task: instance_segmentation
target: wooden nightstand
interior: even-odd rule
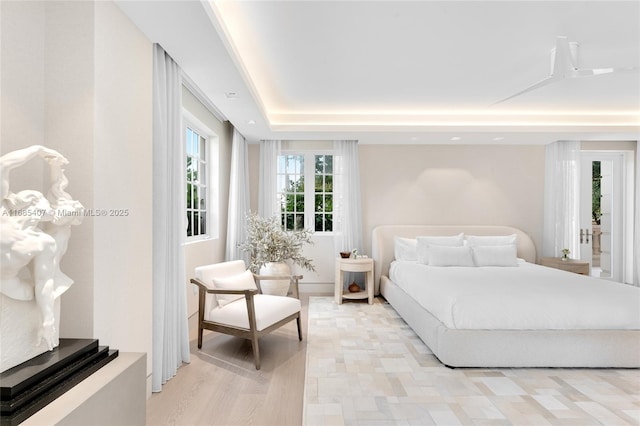
[[[589,262],[572,259],[569,259],[564,261],[559,258],[550,258],[546,257],[540,259],[540,264],[544,266],[550,267],[567,271],[572,272],[583,275],[589,275]]]
[[[373,304],[374,292],[373,278],[374,262],[372,258],[363,258],[349,259],[337,258],[335,268],[335,281],[334,296],[336,304],[341,304],[343,299],[368,299],[369,304]],[[352,293],[343,290],[343,286],[344,272],[363,272],[366,274],[365,285],[365,290],[363,291]]]

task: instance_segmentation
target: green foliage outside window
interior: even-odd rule
[[[601,178],[602,180],[601,171],[601,161],[593,161],[592,164],[592,214],[593,222],[599,225],[602,213],[601,212]]]

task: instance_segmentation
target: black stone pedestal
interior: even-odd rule
[[[90,339],[60,339],[59,346],[52,351],[46,352],[0,374],[0,426],[18,425],[39,410],[109,362],[117,357],[119,351],[110,349],[105,346],[99,346],[98,340]]]

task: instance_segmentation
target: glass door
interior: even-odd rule
[[[622,154],[613,152],[583,151],[582,156],[581,168],[580,225],[580,259],[591,262],[590,275],[610,279],[621,282],[623,275],[623,251],[622,224],[623,220],[622,201],[622,192],[624,166]]]

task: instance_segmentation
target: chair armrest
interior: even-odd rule
[[[207,293],[212,294],[242,294],[246,295],[250,294],[253,295],[258,294],[258,290],[254,289],[224,290],[226,289],[211,289],[206,286],[202,281],[196,278],[192,278],[190,281],[191,283],[196,285],[202,290]]]

